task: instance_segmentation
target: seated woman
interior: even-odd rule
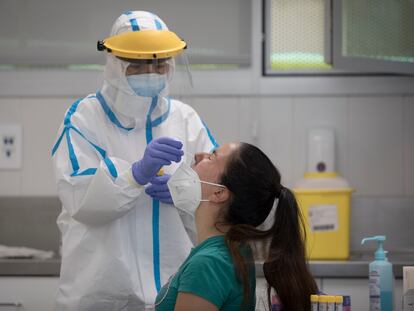
[[[192,168],[185,164],[181,164],[168,183],[172,198],[176,207],[189,214],[195,214],[195,224],[198,243],[178,271],[161,290],[157,297],[155,305],[157,311],[170,310],[182,311],[193,310],[255,310],[255,275],[254,262],[249,242],[256,241],[267,241],[269,246],[263,268],[265,277],[268,283],[269,306],[270,308],[270,288],[276,292],[285,310],[310,310],[310,295],[317,293],[317,287],[306,263],[302,218],[292,191],[282,186],[280,173],[265,154],[258,148],[246,143],[230,143],[224,145],[210,154],[200,153],[195,156],[196,161]],[[270,229],[266,230],[257,229],[268,217],[272,217]],[[277,203],[276,213],[269,215],[276,200]]]

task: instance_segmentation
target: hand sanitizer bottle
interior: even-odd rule
[[[378,241],[378,247],[375,253],[375,260],[369,264],[369,280],[370,302],[370,311],[393,311],[393,275],[392,264],[388,260],[382,244],[386,240],[386,236],[373,236],[375,237],[364,238],[360,243],[363,244],[367,241]]]

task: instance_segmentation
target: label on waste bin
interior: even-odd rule
[[[310,229],[312,231],[338,231],[338,220],[337,205],[311,205],[308,210]]]

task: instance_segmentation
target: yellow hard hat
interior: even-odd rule
[[[97,47],[99,51],[108,50],[106,51],[118,57],[129,59],[156,59],[169,58],[179,54],[187,47],[186,42],[179,38],[174,32],[167,30],[144,30],[140,31],[126,32],[107,38],[102,41],[98,41]]]

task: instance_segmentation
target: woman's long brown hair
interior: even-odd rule
[[[310,295],[317,293],[317,286],[307,266],[305,250],[305,230],[303,220],[296,200],[291,190],[282,186],[280,173],[265,154],[255,146],[245,143],[241,143],[239,149],[234,153],[221,177],[221,184],[225,185],[232,193],[231,202],[224,217],[224,222],[231,225],[225,236],[226,242],[232,256],[237,274],[243,285],[243,303],[242,308],[247,305],[250,295],[248,263],[245,258],[240,252],[240,247],[252,241],[266,241],[269,245],[263,267],[264,275],[268,283],[268,297],[269,309],[271,305],[271,287],[277,293],[285,311],[307,311],[311,309],[310,300]],[[277,199],[277,206],[271,228],[267,230],[260,230],[255,227],[263,223],[269,214],[274,204]]]

